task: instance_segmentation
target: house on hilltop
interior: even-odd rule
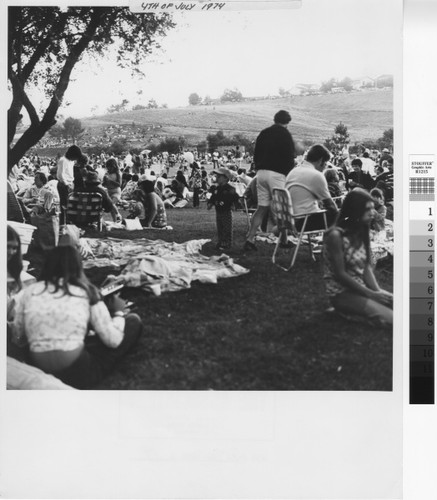
[[[301,95],[314,95],[319,93],[320,86],[317,84],[297,84],[296,86],[299,90]]]
[[[373,88],[376,86],[375,81],[373,78],[365,76],[354,80],[352,81],[352,85],[354,90],[359,90]]]
[[[389,74],[379,75],[375,80],[375,86],[378,88],[388,88],[393,87],[393,75]]]

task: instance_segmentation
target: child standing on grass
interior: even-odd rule
[[[211,188],[212,194],[207,205],[208,211],[215,205],[216,213],[216,220],[218,241],[216,247],[217,250],[227,250],[231,248],[233,235],[233,224],[232,209],[237,203],[239,198],[234,187],[228,184],[233,175],[230,170],[224,167],[222,167],[215,171],[217,185]]]

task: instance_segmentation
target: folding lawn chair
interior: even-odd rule
[[[317,212],[307,213],[295,215],[293,213],[292,203],[290,193],[285,189],[274,189],[273,193],[272,210],[276,219],[278,229],[280,234],[284,231],[289,231],[296,236],[298,240],[291,257],[291,261],[289,267],[284,267],[278,263],[276,258],[281,239],[279,236],[272,256],[272,262],[283,270],[288,271],[292,268],[295,262],[300,245],[304,237],[307,236],[310,254],[313,260],[316,260],[313,250],[311,236],[315,234],[319,234],[327,229],[326,210],[321,210]],[[324,229],[310,230],[306,232],[306,226],[309,218],[316,213],[323,213]],[[302,226],[300,230],[297,230],[295,223],[296,220],[302,220]]]
[[[25,218],[22,206],[15,193],[9,180],[7,182],[7,219],[11,221],[23,223],[25,222]]]
[[[100,193],[94,192],[74,192],[69,195],[66,210],[66,224],[71,223],[80,227],[81,226],[97,223],[99,231],[102,231],[103,225],[103,219],[102,196]]]

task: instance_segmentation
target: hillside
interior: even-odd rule
[[[152,109],[122,112],[80,119],[90,135],[99,135],[106,126],[113,125],[133,125],[149,128],[150,136],[146,135],[143,146],[154,133],[160,136],[185,136],[191,145],[206,139],[207,134],[222,130],[229,136],[240,132],[250,138],[255,138],[259,131],[272,123],[273,114],[280,109],[289,109],[293,119],[290,128],[294,137],[298,140],[322,141],[331,135],[335,126],[341,121],[348,127],[352,142],[379,138],[386,129],[393,127],[393,91],[368,91],[346,94],[330,94],[310,96],[298,96],[282,99],[251,101],[240,103],[221,104],[213,106],[191,106],[168,109]]]

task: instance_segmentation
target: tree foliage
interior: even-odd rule
[[[244,146],[246,151],[252,154],[254,147],[254,142],[242,134],[236,134],[232,136],[226,136],[222,130],[220,130],[214,134],[208,134],[207,137],[208,150],[212,153],[220,146]]]
[[[353,90],[352,80],[350,77],[346,77],[342,79],[338,84],[339,87],[343,87],[347,92],[349,92]]]
[[[383,132],[382,136],[375,141],[367,141],[361,146],[363,150],[367,148],[381,150],[387,147],[389,150],[393,150],[394,142],[394,133],[393,128],[389,128]]]
[[[335,85],[336,87],[336,83],[337,83],[335,78],[331,78],[331,79],[325,82],[324,81],[320,87],[320,91],[325,92],[330,92]]]
[[[243,96],[241,92],[237,89],[236,88],[234,89],[226,89],[220,99],[221,102],[238,102],[243,101]]]
[[[206,95],[203,100],[203,104],[206,105],[211,105],[213,103],[213,99],[208,95]]]
[[[131,148],[126,137],[122,137],[114,140],[109,148],[109,152],[114,154],[116,155],[120,155]]]
[[[127,110],[127,106],[129,103],[130,102],[126,99],[123,99],[121,103],[113,105],[110,106],[107,110],[108,113],[116,113],[120,112],[125,111]]]
[[[335,155],[339,154],[349,145],[350,139],[348,131],[347,126],[341,122],[334,128],[334,134],[329,138],[325,140],[325,146]]]
[[[159,106],[155,99],[153,98],[152,98],[148,101],[147,108],[148,109],[157,109]]]
[[[201,97],[196,93],[191,93],[189,96],[188,100],[190,105],[195,106],[200,104],[201,102]]]
[[[122,67],[130,67],[135,72],[140,73],[140,62],[159,46],[158,39],[166,34],[174,25],[168,14],[134,14],[126,7],[73,7],[62,10],[57,7],[36,7],[10,6],[8,12],[9,16],[8,45],[8,79],[12,96],[10,107],[8,111],[8,170],[21,159],[28,149],[35,145],[56,122],[56,114],[61,105],[74,68],[86,53],[91,57],[102,57],[110,47],[115,47],[117,64]],[[31,90],[36,87],[43,90],[48,103],[45,110],[39,111],[37,105],[31,101]],[[29,116],[30,124],[14,145],[14,139],[18,123],[22,119],[24,110]]]
[[[165,151],[171,154],[177,154],[181,152],[186,144],[186,141],[184,137],[180,136],[181,137],[168,137],[163,140],[158,144],[151,144],[146,147],[151,150],[153,155]]]
[[[85,130],[82,126],[81,120],[70,117],[68,117],[62,125],[56,125],[49,130],[49,134],[53,137],[61,137],[67,139],[71,139],[72,143],[75,144],[77,139],[83,134]]]

